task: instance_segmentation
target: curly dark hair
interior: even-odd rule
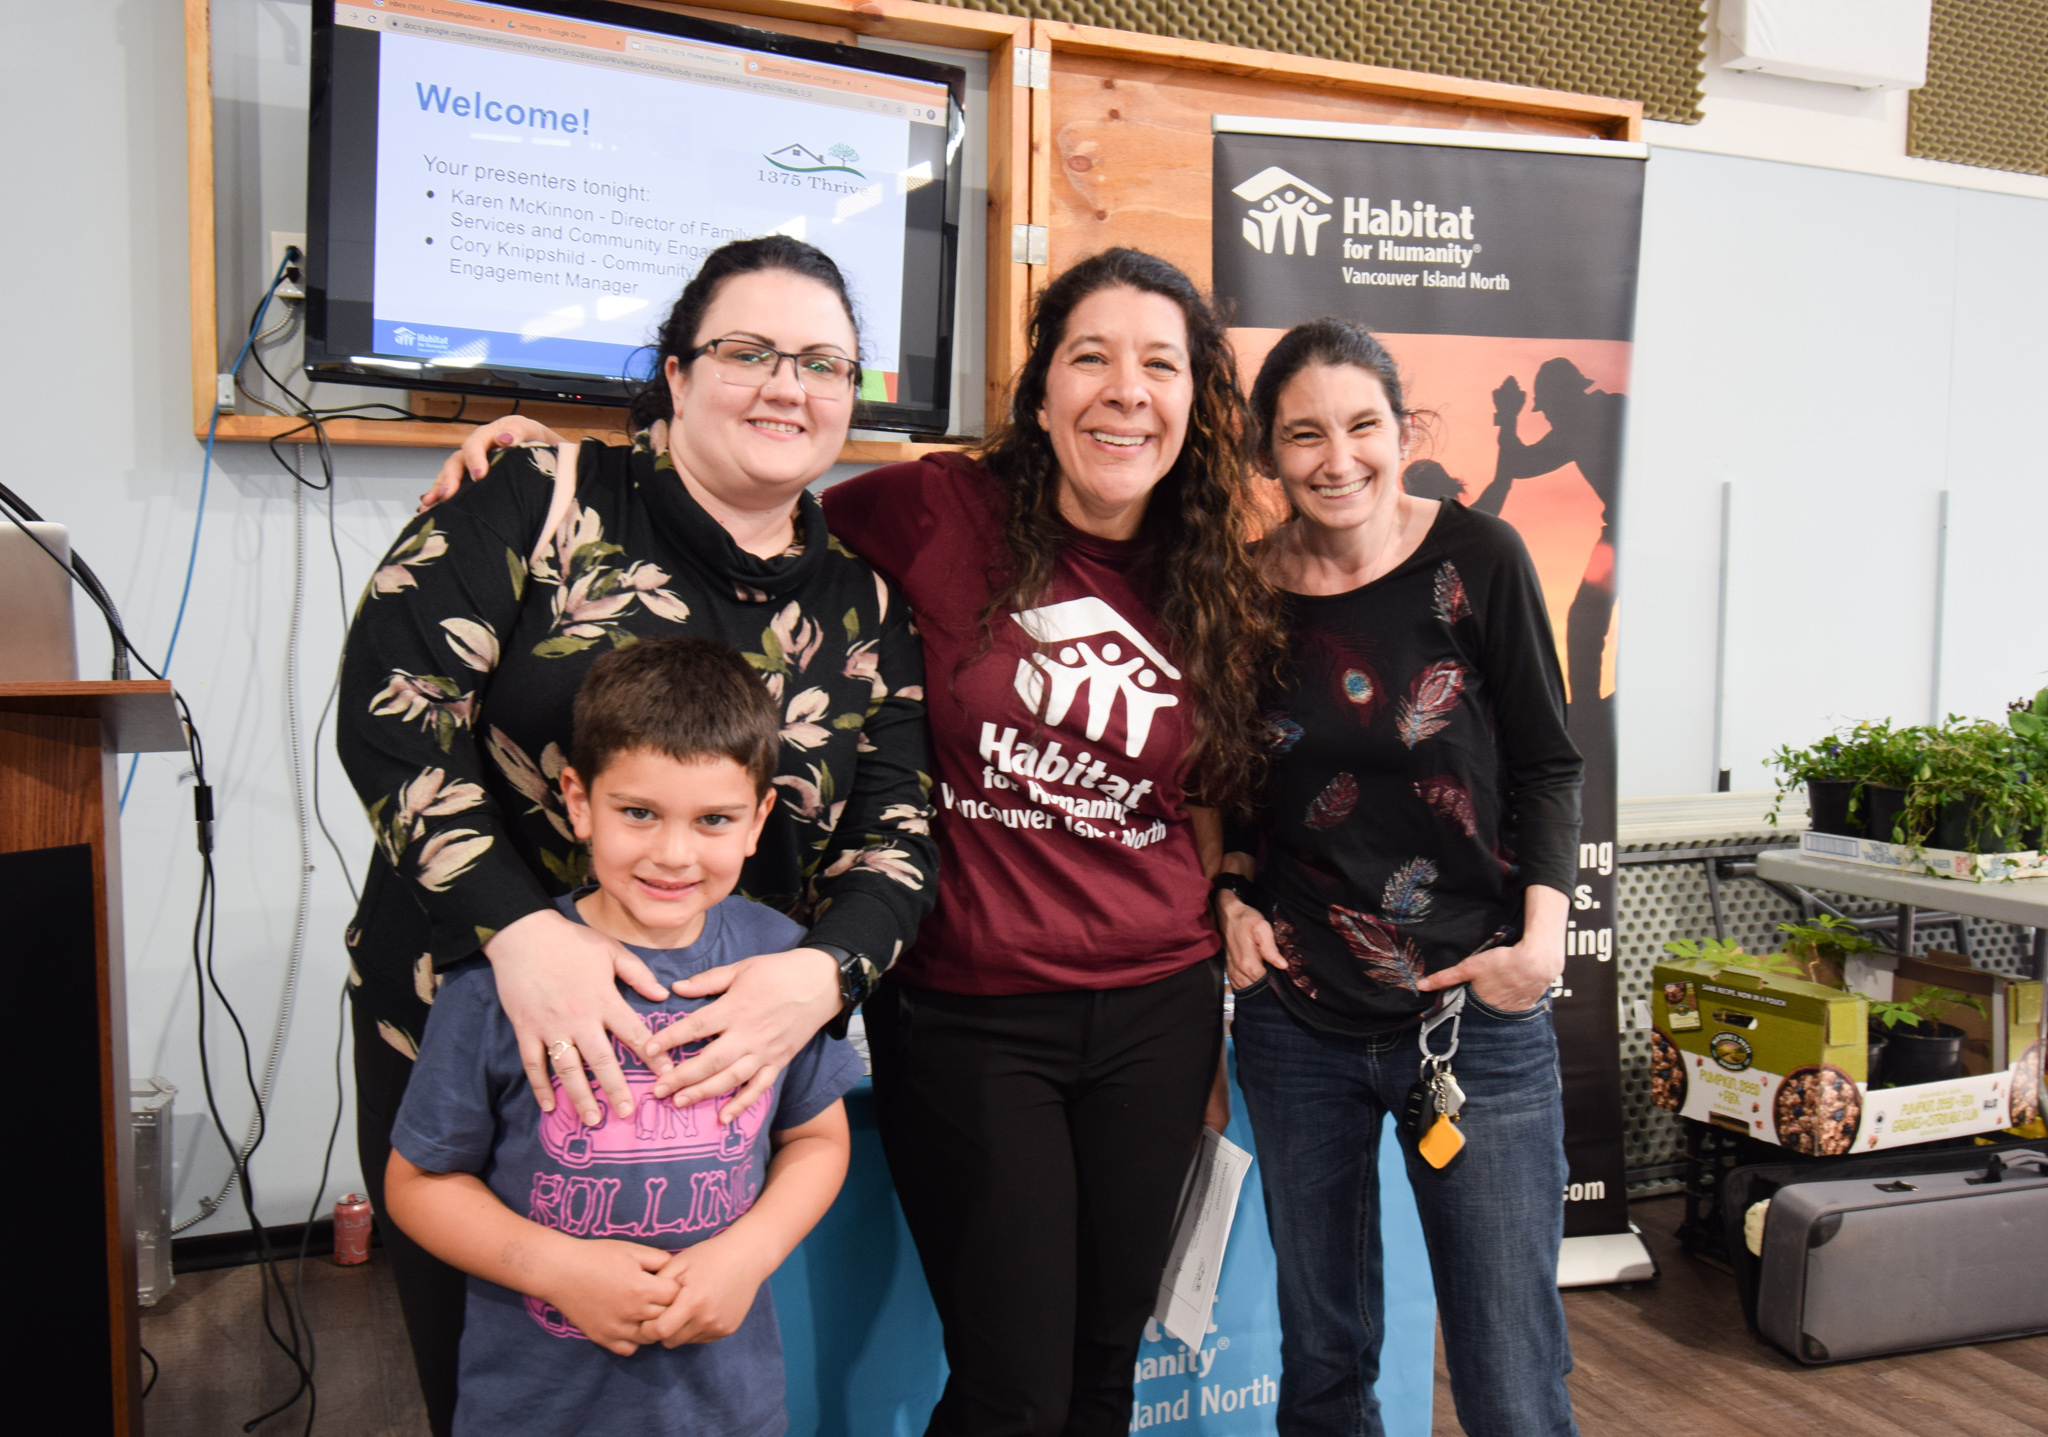
[[[724,281],[740,275],[780,270],[819,282],[835,294],[855,330],[857,345],[860,325],[842,272],[833,259],[815,246],[784,235],[771,235],[730,242],[713,251],[681,292],[656,336],[652,369],[629,402],[629,426],[636,431],[673,417],[672,397],[664,371],[668,357],[676,357],[687,367],[701,339],[698,332],[704,315]]]
[[[1118,286],[1164,297],[1179,307],[1186,322],[1194,397],[1182,450],[1152,492],[1136,538],[1140,547],[1135,578],[1180,652],[1194,693],[1191,796],[1208,805],[1243,808],[1263,775],[1264,750],[1256,731],[1258,679],[1282,651],[1277,595],[1247,548],[1259,526],[1246,459],[1246,412],[1233,351],[1220,317],[1178,267],[1142,251],[1116,247],[1083,260],[1052,281],[1034,300],[1027,326],[1028,355],[1014,383],[1008,415],[975,454],[1001,491],[1009,564],[994,579],[981,615],[983,653],[992,643],[996,616],[1029,607],[1045,595],[1064,536],[1057,503],[1060,470],[1050,438],[1036,417],[1046,400],[1049,369],[1075,307],[1097,292]]]

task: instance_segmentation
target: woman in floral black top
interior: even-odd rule
[[[1363,328],[1328,319],[1290,330],[1268,356],[1250,399],[1255,428],[1294,513],[1262,546],[1268,572],[1285,593],[1290,655],[1265,705],[1272,763],[1256,826],[1233,834],[1214,905],[1228,943],[1238,1072],[1258,1146],[1279,1277],[1284,1359],[1277,1422],[1286,1433],[1374,1434],[1382,1302],[1375,1162],[1384,1115],[1400,1115],[1419,1075],[1418,1020],[1455,989],[1463,1011],[1430,1045],[1443,1053],[1456,1033],[1462,1150],[1449,1157],[1400,1133],[1427,1243],[1457,1414],[1471,1437],[1555,1437],[1575,1431],[1565,1376],[1571,1362],[1555,1272],[1563,1221],[1563,1116],[1547,989],[1563,969],[1567,898],[1575,873],[1581,762],[1566,732],[1558,660],[1535,571],[1512,527],[1459,505],[1404,495],[1400,476],[1410,425],[1393,361]]]
[[[394,1115],[440,969],[481,952],[489,959],[542,1108],[553,1107],[549,1065],[587,1124],[602,1118],[585,1067],[622,1119],[632,1109],[612,1037],[664,1067],[674,1043],[722,1031],[697,1062],[666,1075],[669,1089],[724,1068],[724,1082],[683,1091],[684,1102],[737,1087],[728,1116],[770,1084],[789,1055],[859,996],[912,938],[935,893],[921,647],[902,597],[828,535],[820,506],[804,489],[836,459],[847,434],[857,375],[855,332],[839,271],[819,250],[774,237],[729,245],[708,258],[661,334],[662,372],[634,407],[641,429],[630,449],[582,445],[572,500],[557,510],[556,450],[518,446],[500,455],[491,478],[414,520],[378,569],[351,628],[343,668],[339,750],[376,830],[378,850],[351,930],[362,1172],[377,1199]],[[740,889],[810,924],[805,946],[694,979],[690,995],[726,994],[654,1041],[616,989],[622,979],[654,1000],[666,992],[626,949],[561,916],[551,900],[583,877],[559,788],[577,688],[594,658],[642,638],[681,633],[716,638],[741,650],[785,711],[778,799]],[[451,1421],[464,1279],[386,1228],[423,1386],[437,1432]],[[752,1056],[732,1070],[717,1050],[735,1044]]]

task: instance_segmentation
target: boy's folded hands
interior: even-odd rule
[[[665,1250],[621,1240],[564,1238],[560,1255],[543,1281],[535,1285],[535,1294],[551,1303],[590,1340],[616,1354],[628,1357],[652,1339],[644,1334],[649,1324],[666,1316],[681,1291],[677,1279],[666,1270],[675,1260]]]
[[[643,1346],[658,1343],[668,1348],[719,1340],[734,1333],[745,1319],[772,1266],[764,1270],[759,1246],[724,1232],[675,1253],[629,1241],[564,1237],[540,1281],[533,1284],[533,1294],[552,1304],[590,1340],[618,1355],[630,1356]]]
[[[664,1311],[642,1325],[640,1342],[659,1342],[667,1348],[719,1340],[736,1332],[750,1311],[760,1285],[773,1269],[772,1256],[765,1269],[759,1245],[748,1242],[743,1234],[730,1229],[670,1255],[657,1275],[678,1285],[677,1294]]]

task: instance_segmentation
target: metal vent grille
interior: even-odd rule
[[[1623,865],[1618,872],[1617,977],[1624,1014],[1652,1001],[1652,971],[1669,940],[1713,936],[1713,917],[1706,874],[1702,863],[1638,861]],[[1680,1123],[1674,1115],[1653,1105],[1649,1095],[1649,1030],[1630,1026],[1621,1033],[1625,1166],[1634,1171],[1678,1162],[1682,1143]],[[1771,952],[1781,946],[1776,924],[1797,920],[1799,911],[1775,890],[1753,879],[1739,878],[1720,882],[1727,936],[1753,952]],[[1966,918],[1972,962],[1980,968],[2017,977],[2027,972],[2030,931],[1995,921]],[[1783,834],[1762,833],[1704,837],[1681,844],[1629,845],[1624,851],[1633,854],[1711,844],[1782,843]],[[1915,952],[1957,947],[1953,924],[1926,925],[1916,932]],[[1888,911],[1888,904],[1821,892],[1821,898],[1851,916]],[[1632,1198],[1677,1190],[1675,1181],[1661,1179],[1630,1184]]]
[[[1907,150],[1913,156],[1996,169],[2048,175],[2048,0],[1934,0],[1926,86],[1911,95]]]
[[[1699,119],[1700,82],[1705,53],[1706,15],[1702,0],[999,0],[952,0],[964,8],[1323,58],[1642,101],[1647,118],[1692,123]]]

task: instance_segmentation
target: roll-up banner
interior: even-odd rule
[[[1615,947],[1616,571],[1622,447],[1629,378],[1646,145],[1548,136],[1215,116],[1212,283],[1231,317],[1247,383],[1271,344],[1291,325],[1326,315],[1366,323],[1400,364],[1411,406],[1432,416],[1403,471],[1409,493],[1455,499],[1511,523],[1526,543],[1542,584],[1568,686],[1570,730],[1586,762],[1583,829],[1564,975],[1553,996],[1563,1065],[1569,1170],[1565,1228],[1568,1240],[1629,1233],[1623,1172]],[[1632,1260],[1574,1279],[1570,1241],[1560,1280],[1599,1281],[1630,1274]]]

